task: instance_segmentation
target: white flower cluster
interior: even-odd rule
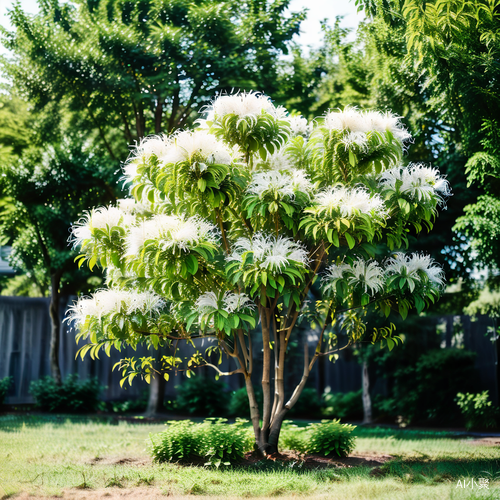
[[[222,164],[227,165],[231,164],[232,160],[231,154],[229,148],[227,147],[213,135],[203,130],[197,130],[193,132],[189,131],[184,131],[177,134],[171,139],[171,144],[163,155],[159,159],[161,164],[168,164],[187,161],[191,161],[196,157],[209,164]]]
[[[125,227],[133,223],[134,219],[130,213],[113,206],[107,207],[100,207],[89,211],[75,224],[71,227],[71,240],[76,248],[81,246],[84,240],[92,239],[94,229],[98,229],[109,230],[114,227],[118,226]]]
[[[242,263],[243,255],[247,252],[253,252],[254,262],[258,262],[261,268],[273,271],[280,271],[282,267],[287,266],[291,261],[306,265],[308,261],[308,257],[306,249],[299,243],[290,238],[266,236],[258,232],[251,240],[246,238],[240,238],[235,242],[232,253],[228,260],[236,260]]]
[[[414,199],[427,201],[435,197],[441,202],[451,194],[449,183],[445,178],[441,177],[438,170],[434,168],[427,167],[421,164],[411,164],[407,167],[397,167],[383,172],[379,178],[379,185],[383,188],[395,191],[399,188],[399,192],[406,194]]]
[[[366,293],[373,295],[383,290],[388,280],[394,277],[405,278],[412,293],[417,283],[421,282],[424,275],[432,283],[438,287],[442,287],[444,283],[444,271],[433,260],[430,256],[415,253],[408,255],[396,253],[385,262],[383,268],[374,260],[365,261],[359,258],[351,264],[344,263],[328,267],[322,279],[323,290],[336,294],[336,286],[339,281],[344,281],[353,288],[360,287]]]
[[[281,199],[286,197],[293,199],[297,192],[301,192],[309,195],[313,192],[314,188],[304,171],[294,169],[289,172],[285,171],[279,171],[275,170],[253,173],[252,180],[247,188],[247,192],[258,196],[262,199],[266,193],[270,193],[276,195]]]
[[[377,194],[371,196],[364,187],[348,188],[341,186],[335,186],[324,191],[316,195],[314,201],[319,212],[340,212],[341,216],[345,218],[350,218],[359,213],[374,215],[384,218],[387,214],[382,198]]]
[[[269,97],[256,92],[240,92],[230,95],[222,95],[215,99],[209,112],[219,118],[229,114],[234,114],[241,118],[243,117],[259,115],[264,111],[280,119],[286,117],[286,110],[282,107],[275,107]]]
[[[131,227],[129,233],[126,238],[126,255],[138,255],[146,240],[158,240],[160,248],[164,250],[175,247],[185,251],[190,247],[195,246],[201,241],[208,241],[213,243],[217,242],[215,226],[198,217],[184,218],[172,215],[156,214],[151,218]]]
[[[136,201],[134,198],[126,198],[117,200],[117,204],[119,209],[126,214],[132,214],[132,215],[149,213],[153,210],[151,204]]]
[[[293,168],[291,160],[288,155],[284,154],[281,150],[277,152],[268,156],[265,163],[271,170],[287,170]]]
[[[325,275],[322,280],[325,291],[330,289],[335,295],[336,283],[341,280],[347,280],[348,284],[353,287],[361,287],[365,293],[375,294],[383,289],[385,281],[385,275],[383,269],[374,261],[365,261],[359,258],[351,265],[347,264],[333,265],[328,268]]]
[[[196,306],[200,314],[208,314],[212,312],[221,310],[229,314],[240,311],[244,309],[251,310],[255,308],[255,305],[247,295],[243,293],[239,294],[227,291],[220,297],[214,292],[207,292],[200,296],[196,302]]]
[[[307,138],[312,133],[313,125],[309,123],[307,119],[301,116],[292,116],[288,118],[290,124],[291,132],[292,137],[299,136],[299,135],[303,136]]]
[[[88,317],[101,318],[106,315],[112,313],[131,314],[138,312],[145,314],[154,312],[164,307],[165,303],[161,297],[152,292],[141,292],[110,289],[97,291],[92,297],[82,297],[69,308],[68,313],[67,320],[79,324],[84,324]]]
[[[368,151],[368,138],[365,132],[350,132],[340,140],[343,145],[346,151],[356,146],[359,150],[364,151]]]
[[[358,133],[365,134],[371,131],[384,132],[389,131],[398,139],[402,142],[409,139],[411,135],[400,122],[400,117],[388,112],[384,113],[373,111],[360,111],[353,107],[348,106],[342,111],[330,112],[325,115],[325,126],[331,130],[344,130],[353,133]],[[361,136],[358,136],[358,142]]]
[[[204,129],[198,129],[194,131],[183,131],[170,136],[154,136],[143,139],[134,152],[128,163],[123,167],[124,177],[127,182],[133,182],[137,175],[137,166],[148,161],[151,156],[155,156],[161,165],[173,164],[186,161],[191,162],[196,161],[203,171],[207,164],[220,164],[229,165],[233,161],[231,151],[226,145]]]
[[[156,136],[152,136],[146,137],[141,139],[139,146],[135,149],[134,156],[144,158],[142,157],[148,158],[153,155],[157,157],[158,159],[162,157],[167,153],[168,149],[171,144],[171,140],[168,136],[164,135],[160,135]]]
[[[445,279],[443,270],[430,256],[417,253],[406,255],[402,253],[395,253],[388,261],[385,269],[387,276],[398,276],[405,277],[408,281],[410,290],[413,290],[415,283],[420,282],[423,275],[427,276],[428,280],[439,287],[443,286]]]

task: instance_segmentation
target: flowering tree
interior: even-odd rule
[[[153,358],[123,359],[119,364],[125,382],[141,376],[149,382],[158,371],[168,380],[169,371],[210,365],[219,376],[241,373],[245,380],[257,448],[264,454],[276,452],[283,418],[297,401],[319,356],[336,357],[341,348],[331,326],[340,321],[351,344],[366,335],[363,314],[370,305],[387,317],[393,309],[405,317],[411,307],[421,311],[438,296],[443,283],[442,271],[426,255],[399,253],[406,244],[409,229],[431,228],[438,206],[449,193],[448,184],[436,170],[420,165],[401,166],[405,142],[410,138],[395,115],[361,111],[352,108],[328,113],[311,124],[299,117],[290,117],[283,108],[275,107],[267,96],[253,93],[219,96],[194,131],[184,131],[168,136],[146,138],[134,151],[123,170],[133,198],[120,201],[117,206],[92,209],[73,228],[74,243],[83,249],[78,262],[106,268],[108,288],[76,302],[69,317],[80,327],[78,337],[90,340],[80,350],[82,356],[127,345],[169,346],[172,350],[161,358],[161,370],[154,369]],[[288,401],[285,397],[285,356],[299,321],[312,315],[320,326],[314,354],[310,355],[308,341],[304,341],[303,376]],[[250,333],[260,321],[262,334],[262,410],[257,405],[252,379],[254,352]],[[177,343],[202,337],[214,339],[207,353],[196,351],[184,367],[176,352]],[[235,359],[238,368],[228,374],[206,359],[215,350]],[[392,347],[400,341],[391,327],[372,331],[368,340]],[[316,281],[322,291],[321,300],[306,301]]]

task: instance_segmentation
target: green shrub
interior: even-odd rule
[[[177,407],[180,412],[184,412],[193,415],[210,416],[208,417],[227,415],[230,395],[227,390],[227,386],[223,382],[214,380],[209,378],[195,377],[185,380],[180,386],[176,386],[177,392]]]
[[[289,415],[296,417],[296,416],[301,417],[313,418],[321,416],[323,404],[321,399],[317,392],[315,388],[305,388],[302,392],[298,400],[294,406],[290,409]]]
[[[300,453],[307,453],[308,449],[307,442],[307,427],[299,427],[290,421],[284,421],[280,435],[280,450],[289,450],[296,451]]]
[[[355,444],[355,437],[351,435],[355,426],[347,424],[341,424],[339,420],[324,420],[320,423],[310,424],[307,429],[307,452],[321,454],[328,456],[335,454],[342,457],[346,457],[354,450]]]
[[[250,417],[250,410],[248,398],[246,388],[244,387],[232,392],[229,405],[228,410],[229,415],[234,416],[246,417]],[[262,390],[256,387],[255,392],[255,396],[260,409],[263,403],[263,399]]]
[[[395,417],[402,416],[412,423],[419,422],[452,425],[460,422],[460,411],[454,402],[457,392],[471,392],[478,383],[477,371],[474,367],[476,353],[461,349],[435,349],[421,355],[415,363],[402,367],[394,372],[392,378],[393,383],[391,398],[376,398],[374,402],[374,409],[379,414]]]
[[[150,449],[154,461],[159,463],[175,461],[187,463],[203,461],[204,465],[218,466],[235,464],[240,461],[246,452],[253,448],[253,435],[249,427],[245,425],[248,421],[239,419],[233,424],[227,424],[227,419],[208,419],[198,425],[190,421],[184,421],[168,422],[166,431],[156,435],[150,435],[151,444]]]
[[[0,405],[2,405],[4,401],[8,391],[9,390],[11,385],[12,385],[13,379],[13,378],[9,376],[4,378],[0,379]]]
[[[320,423],[309,424],[306,428],[300,428],[287,422],[284,424],[281,437],[281,446],[283,450],[294,450],[300,453],[315,454],[321,454],[328,456],[336,454],[342,457],[346,457],[353,451],[355,444],[355,437],[351,435],[356,426],[346,424],[341,424],[339,420],[324,420]]]
[[[39,409],[46,411],[57,412],[96,411],[100,405],[99,395],[103,389],[98,380],[94,378],[79,382],[78,375],[72,374],[67,377],[61,385],[56,384],[55,380],[48,376],[36,381],[31,382],[30,387],[30,392],[35,399],[36,405]]]
[[[353,419],[362,418],[363,416],[362,390],[345,393],[331,393],[327,387],[322,397],[324,406],[323,410],[323,414],[325,417],[342,419]]]
[[[233,424],[227,424],[227,419],[208,419],[199,427],[199,438],[202,448],[202,453],[206,460],[205,465],[214,465],[218,468],[221,464],[226,465],[231,465],[241,460],[246,452],[253,448],[254,439],[252,430],[247,425],[248,421],[243,419],[239,419]]]
[[[154,435],[150,435],[151,444],[150,449],[154,461],[159,463],[173,461],[187,462],[195,460],[199,458],[199,444],[196,425],[192,421],[186,420],[181,421],[171,421],[167,423],[167,429],[161,433]]]
[[[497,420],[499,416],[499,408],[493,406],[491,401],[489,401],[489,395],[488,391],[482,391],[484,392],[474,394],[470,393],[457,393],[456,402],[460,409],[465,420],[465,426],[467,430],[474,429],[482,429],[495,428],[497,425]]]

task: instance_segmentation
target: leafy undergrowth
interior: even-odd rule
[[[123,492],[130,492],[130,498],[159,498],[163,495],[195,495],[216,498],[266,497],[285,498],[296,495],[312,498],[365,499],[500,499],[500,447],[482,445],[475,440],[458,439],[449,433],[434,433],[385,429],[356,429],[357,439],[353,457],[346,458],[354,465],[319,469],[300,466],[300,460],[257,462],[251,467],[222,469],[164,464],[153,464],[145,445],[148,434],[163,431],[164,425],[119,423],[62,417],[47,419],[0,418],[0,498],[31,494],[36,497],[56,495],[66,498],[116,498]],[[354,459],[362,455],[376,457],[383,454],[395,457],[378,466],[356,466]],[[478,489],[479,478],[488,479],[489,488]]]

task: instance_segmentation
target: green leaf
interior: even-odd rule
[[[391,338],[387,338],[386,340],[389,351],[392,351],[395,345],[395,343]]]
[[[354,239],[349,233],[345,233],[344,236],[345,237],[348,244],[350,250],[351,249],[352,250],[354,248],[355,244],[356,243]]]
[[[357,162],[356,157],[352,150],[349,150],[349,162],[353,167],[356,166]]]
[[[88,265],[90,270],[91,272],[96,264],[97,260],[97,259],[95,255],[93,255],[89,261]]]
[[[188,272],[192,275],[196,274],[198,270],[198,261],[194,255],[190,254],[186,257],[186,264]]]

